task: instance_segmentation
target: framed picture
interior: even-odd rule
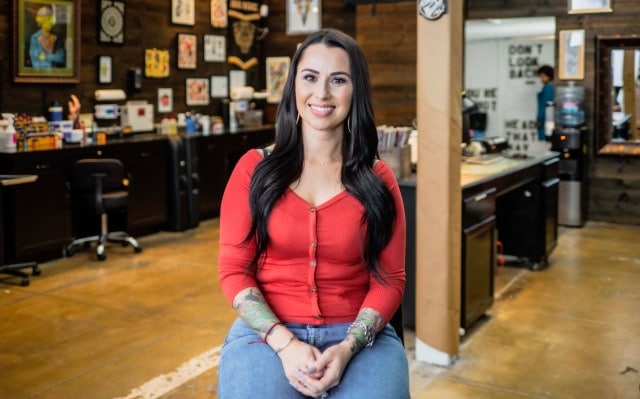
[[[101,0],[100,5],[100,9],[98,13],[98,27],[99,25],[98,40],[102,43],[107,43],[124,44],[124,38],[125,4],[123,1],[113,0]]]
[[[597,13],[601,13],[612,12],[611,0],[568,0],[568,10],[569,14]]]
[[[227,28],[227,0],[211,0],[210,6],[211,14],[211,26],[214,28],[218,28],[220,29]]]
[[[113,79],[113,74],[112,70],[113,66],[113,61],[111,55],[98,55],[98,83],[103,84],[111,84]]]
[[[194,78],[190,78],[186,80],[186,104],[190,106],[195,105],[208,105],[210,96],[209,93],[209,79]]]
[[[558,78],[564,80],[579,80],[584,79],[584,62],[585,40],[585,30],[565,30],[559,32],[559,36],[558,51],[559,55]]]
[[[221,76],[211,76],[210,80],[211,82],[211,98],[227,98],[229,94],[228,93],[228,77],[223,75]]]
[[[173,88],[158,88],[157,92],[158,100],[157,108],[159,113],[168,113],[173,111]]]
[[[230,90],[237,87],[242,87],[246,86],[246,71],[242,70],[230,70],[229,73],[229,88]]]
[[[149,78],[165,78],[170,76],[170,54],[169,50],[165,50],[153,48],[154,49],[145,49],[145,76]]]
[[[208,35],[204,34],[204,62],[224,62],[226,59],[226,36],[220,35]]]
[[[281,99],[290,64],[290,57],[266,57],[266,87],[268,95],[267,98],[267,102],[272,104],[279,103]]]
[[[320,30],[322,26],[321,21],[321,0],[286,0],[286,31],[288,35],[303,34],[311,33]]]
[[[196,69],[197,65],[197,36],[192,34],[178,34],[178,56],[177,67],[180,69]]]
[[[195,25],[195,0],[171,0],[171,22],[175,24],[186,25]]]
[[[13,0],[13,41],[14,81],[25,83],[76,83],[80,81],[80,18],[81,14],[80,1],[66,0]]]

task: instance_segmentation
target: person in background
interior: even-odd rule
[[[55,17],[51,8],[46,6],[40,8],[35,16],[35,20],[40,29],[31,36],[29,48],[29,54],[32,67],[46,69],[54,67],[62,67],[65,59],[64,44],[62,38],[52,32],[53,27],[55,24]]]
[[[352,38],[336,30],[321,30],[308,36],[294,54],[277,111],[275,144],[263,149],[252,149],[242,156],[229,179],[221,204],[218,272],[222,291],[239,316],[233,324],[222,348],[218,373],[218,394],[220,399],[267,398],[409,399],[408,363],[403,345],[389,321],[401,304],[405,282],[405,215],[398,184],[390,167],[377,157],[378,138],[373,113],[368,67],[362,51]]]
[[[537,93],[537,109],[536,124],[538,132],[538,141],[546,141],[545,127],[546,115],[546,108],[548,103],[554,101],[555,90],[552,82],[554,78],[554,68],[548,65],[542,65],[537,71],[540,81],[543,85],[541,91]]]

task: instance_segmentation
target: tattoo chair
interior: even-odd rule
[[[136,254],[143,250],[134,238],[124,231],[109,232],[107,212],[113,210],[126,208],[128,204],[128,185],[125,181],[124,167],[118,159],[83,159],[76,162],[73,167],[71,180],[72,194],[76,200],[77,207],[91,212],[100,218],[100,233],[92,236],[76,239],[63,248],[63,256],[73,256],[79,246],[86,248],[90,247],[93,242],[97,243],[95,251],[99,261],[106,260],[105,247],[106,242],[115,242],[125,246],[130,245]]]

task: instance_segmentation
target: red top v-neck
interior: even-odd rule
[[[389,321],[401,303],[405,281],[405,223],[404,210],[399,188],[392,171],[383,161],[378,161],[372,169],[390,190],[395,202],[397,217],[391,240],[378,256],[385,273],[386,285],[373,278],[362,259],[365,227],[362,223],[364,206],[346,190],[314,207],[288,188],[274,206],[267,225],[270,241],[264,262],[255,273],[247,275],[246,268],[255,250],[255,241],[242,245],[251,224],[248,194],[251,177],[262,157],[256,150],[249,150],[238,162],[227,184],[221,206],[218,272],[223,292],[230,304],[240,290],[250,287],[259,287],[270,307],[281,321],[309,324],[323,324],[352,322],[361,308],[374,308]]]

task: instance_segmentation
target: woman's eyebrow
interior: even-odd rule
[[[333,72],[328,75],[332,76],[341,75],[345,75],[350,78],[351,78],[351,76],[348,72],[342,71],[336,71],[338,72]],[[311,68],[304,68],[299,72],[308,72],[316,74],[319,74],[319,72]]]

